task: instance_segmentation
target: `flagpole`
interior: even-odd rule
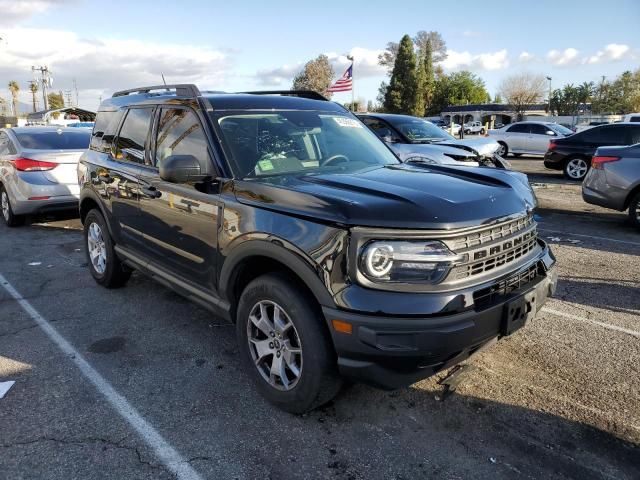
[[[352,61],[351,70],[351,78],[352,84],[351,88],[352,94],[352,99],[351,108],[354,113],[355,111],[355,92],[354,83],[355,85],[354,78],[354,67],[353,69],[354,63],[354,57],[350,55],[347,55],[347,59]]]

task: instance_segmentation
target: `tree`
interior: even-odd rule
[[[440,76],[435,82],[434,97],[427,114],[436,114],[440,112],[449,105],[459,105],[483,103],[486,101],[489,95],[486,89],[484,81],[476,75],[468,71],[462,71]]]
[[[493,103],[498,104],[499,104],[503,103],[501,95],[498,92],[494,97]]]
[[[36,95],[39,89],[37,81],[30,81],[29,89],[32,95],[33,112],[37,112],[36,99]]]
[[[419,58],[416,77],[416,106],[414,115],[419,116],[424,116],[426,112],[430,110],[433,102],[435,87],[435,78],[433,62],[433,53],[431,45],[431,40],[427,40],[419,49]]]
[[[14,116],[18,117],[18,94],[20,89],[19,84],[13,80],[8,83],[8,87],[10,92],[12,96],[12,112]]]
[[[323,95],[327,98],[331,98],[332,93],[327,90],[331,86],[334,74],[334,71],[326,55],[321,54],[317,58],[306,63],[303,70],[294,78],[293,82],[292,89],[297,90],[311,90],[319,93]]]
[[[384,105],[385,111],[392,113],[410,113],[415,109],[416,87],[416,59],[414,51],[413,43],[409,35],[404,35],[401,40],[388,87],[385,92]]]
[[[428,41],[430,42],[433,56],[433,64],[439,63],[447,58],[446,43],[439,32],[431,31],[419,31],[412,40],[419,51],[423,51]],[[379,65],[387,67],[388,73],[392,71],[399,48],[399,44],[395,42],[388,42],[385,51],[378,56]],[[419,53],[420,57],[423,55]]]
[[[49,109],[55,109],[64,108],[64,98],[62,92],[58,92],[60,93],[51,93],[47,95],[47,97]]]
[[[545,77],[542,75],[532,74],[524,72],[510,76],[504,79],[500,85],[499,90],[500,95],[504,97],[506,102],[514,112],[520,116],[525,111],[528,106],[540,101],[544,98],[545,88]]]
[[[592,111],[602,114],[624,114],[640,111],[640,68],[633,72],[627,70],[611,81],[607,81],[603,80],[594,90],[592,96]]]

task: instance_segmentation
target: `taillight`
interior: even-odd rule
[[[603,164],[617,161],[621,158],[620,157],[612,156],[593,156],[591,164],[593,169],[603,169]]]
[[[549,146],[548,149],[551,150],[555,150],[555,149],[557,146],[556,142],[552,140],[549,142]]]
[[[10,161],[15,167],[18,171],[43,171],[52,170],[59,165],[56,163],[36,160],[25,158],[20,158]]]

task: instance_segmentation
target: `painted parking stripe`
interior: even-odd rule
[[[546,307],[542,307],[543,312],[562,317],[596,325],[607,329],[616,331],[630,335],[637,338],[640,338],[640,331],[637,331],[602,322],[570,314],[557,310]]]
[[[90,381],[113,408],[139,435],[142,439],[153,451],[160,462],[180,480],[202,480],[201,476],[190,465],[158,432],[127,400],[112,387],[110,383],[95,370],[73,346],[25,299],[21,295],[6,279],[1,273],[0,275],[0,283],[4,288],[20,305],[67,357],[74,362],[86,379]]]
[[[554,230],[543,228],[538,227],[538,231],[561,234],[569,236],[573,236],[586,238],[603,241],[619,243],[623,244],[632,245],[640,247],[640,242],[636,242],[623,240],[613,239],[609,238],[583,234],[578,234],[570,232]]]

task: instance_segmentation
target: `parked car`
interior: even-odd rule
[[[584,200],[589,203],[620,211],[628,210],[630,222],[640,229],[640,143],[631,146],[621,147],[601,147],[596,150],[591,162],[591,168],[582,185],[582,195]]]
[[[623,117],[622,122],[631,122],[635,123],[636,122],[640,122],[640,113],[630,113],[632,114],[628,114]]]
[[[92,130],[94,126],[94,122],[77,122],[73,123],[70,123],[66,125],[67,127],[74,128],[85,128],[90,129]]]
[[[488,131],[488,137],[493,139],[501,145],[498,153],[501,157],[505,157],[510,153],[517,157],[523,154],[527,154],[544,155],[548,148],[550,140],[574,134],[572,131],[556,123],[536,121],[527,121],[510,124],[500,129],[493,129]]]
[[[547,152],[544,158],[545,167],[556,170],[562,170],[567,178],[573,180],[583,180],[591,165],[591,159],[597,148],[603,146],[622,146],[640,143],[640,123],[616,123],[605,125],[597,126],[565,138],[556,138],[551,141]]]
[[[461,129],[461,125],[456,123],[450,124],[452,123],[445,123],[441,128],[449,133],[453,135],[459,135]]]
[[[80,209],[88,266],[96,282],[106,287],[121,287],[136,268],[235,324],[239,353],[256,388],[270,401],[287,411],[301,413],[330,400],[339,390],[343,376],[390,389],[408,385],[458,363],[494,340],[510,334],[530,321],[556,287],[555,260],[546,243],[538,237],[533,212],[537,202],[531,188],[505,170],[401,163],[391,151],[349,111],[314,92],[275,92],[232,94],[201,93],[194,85],[160,86],[121,91],[100,105],[90,150],[83,155],[78,170],[81,193]]]
[[[457,164],[461,163],[468,166],[496,166],[500,168],[507,168],[508,164],[496,155],[499,146],[496,142],[483,138],[459,140],[422,118],[405,115],[375,113],[359,115],[360,119],[404,161],[411,159],[421,158],[428,163],[447,164]]]
[[[484,125],[480,122],[476,121],[464,124],[464,133],[467,134],[472,134],[472,133],[484,135],[485,133],[485,129]]]
[[[575,133],[583,131],[593,127],[596,126],[609,124],[609,122],[603,121],[592,121],[587,124],[579,125],[577,125],[572,129]]]
[[[23,223],[24,215],[65,210],[76,210],[78,205],[79,190],[76,173],[78,161],[82,153],[88,148],[91,132],[85,130],[48,127],[20,127],[0,130],[0,202],[5,223],[12,227]]]

